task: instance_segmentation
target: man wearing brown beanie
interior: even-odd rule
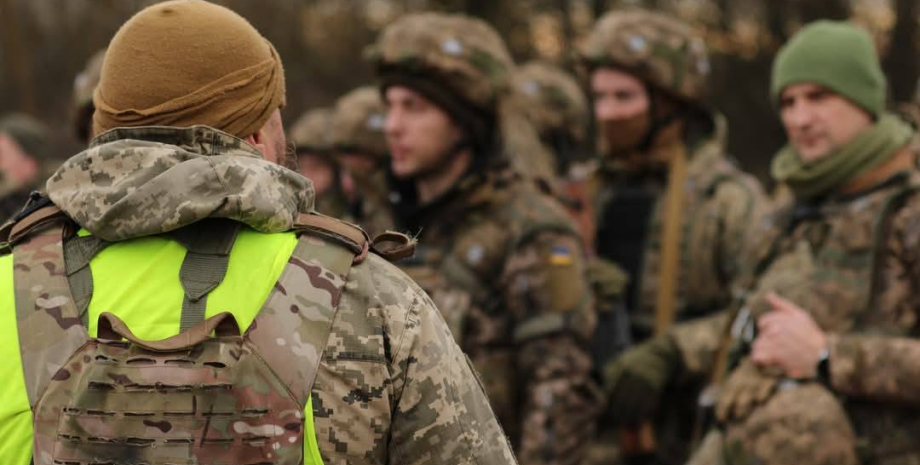
[[[514,464],[514,458],[476,377],[431,301],[414,282],[376,253],[362,230],[314,212],[312,181],[279,165],[286,145],[279,110],[284,104],[283,68],[275,49],[241,17],[222,7],[197,0],[163,2],[141,11],[121,28],[110,43],[95,96],[95,138],[87,150],[71,158],[47,181],[48,198],[36,199],[0,232],[0,377],[0,454],[4,464],[173,463],[192,464]],[[389,257],[411,253],[412,241],[391,234]]]

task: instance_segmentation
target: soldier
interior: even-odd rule
[[[0,234],[5,253],[0,259],[0,351],[3,357],[0,411],[0,453],[5,464],[141,463],[252,464],[369,464],[408,463],[515,464],[514,457],[474,373],[429,298],[407,276],[369,250],[363,231],[314,212],[311,181],[281,166],[286,146],[279,109],[286,103],[283,67],[276,50],[248,22],[228,9],[201,1],[168,1],[148,7],[126,22],[111,41],[94,98],[96,136],[90,148],[68,160],[47,183],[49,199],[37,200]]]
[[[533,123],[546,150],[542,152],[551,156],[549,160],[531,159],[529,163],[545,165],[537,170],[551,172],[547,187],[555,188],[555,194],[577,222],[587,250],[593,251],[593,213],[584,178],[580,173],[584,171],[583,161],[583,151],[587,144],[590,115],[587,101],[577,80],[562,69],[546,62],[534,61],[525,64],[518,68],[515,78],[516,93],[520,96],[522,109]]]
[[[32,190],[39,188],[41,184],[56,167],[57,162],[51,157],[47,147],[50,131],[43,123],[27,115],[21,114],[9,114],[0,119],[0,224],[6,222],[24,206]]]
[[[95,108],[93,104],[93,92],[98,84],[105,55],[105,48],[95,53],[87,63],[83,71],[76,76],[73,85],[73,104],[71,118],[75,136],[83,145],[88,144],[92,136],[92,119]]]
[[[559,177],[565,177],[572,163],[582,157],[583,151],[587,144],[590,114],[587,100],[577,80],[564,70],[547,62],[533,61],[520,66],[515,77],[516,90],[522,98],[522,107],[536,128],[542,142],[554,156],[549,169]]]
[[[508,110],[512,62],[501,38],[487,23],[466,16],[430,13],[407,15],[386,28],[368,52],[377,70],[387,107],[386,133],[391,155],[391,198],[397,228],[417,233],[421,244],[415,257],[400,264],[434,297],[454,335],[479,371],[496,413],[509,435],[523,464],[578,464],[586,441],[591,435],[596,407],[595,387],[589,376],[590,357],[584,347],[593,327],[592,300],[585,281],[583,253],[577,233],[562,208],[531,181],[509,169],[509,151],[526,143],[519,138],[511,142],[504,128],[523,127]]]
[[[611,11],[599,20],[580,54],[589,85],[598,129],[602,134],[600,168],[594,176],[597,256],[622,267],[630,276],[624,299],[629,310],[633,341],[640,342],[666,330],[671,322],[698,318],[723,307],[731,301],[730,283],[738,271],[738,258],[744,248],[745,230],[762,191],[754,179],[738,170],[725,154],[726,122],[706,104],[706,86],[710,70],[705,43],[688,25],[661,14],[640,10]],[[617,394],[609,412],[612,419],[630,426],[654,416],[656,449],[652,458],[650,440],[642,447],[627,446],[625,453],[664,463],[682,463],[689,451],[696,389],[659,391],[670,388],[662,384],[647,392],[633,392],[634,397]],[[666,408],[656,409],[658,397],[674,400]],[[604,261],[598,261],[596,274],[605,274]]]
[[[920,461],[916,441],[920,408],[917,329],[920,226],[920,177],[916,165],[916,132],[910,124],[884,109],[886,85],[870,35],[845,22],[820,21],[804,27],[779,52],[774,62],[770,92],[790,142],[776,154],[771,166],[772,177],[790,189],[794,203],[780,206],[757,223],[755,259],[743,278],[739,300],[731,313],[679,328],[624,355],[611,380],[618,393],[643,388],[649,380],[699,378],[711,372],[715,383],[701,400],[714,407],[717,424],[705,438],[692,464],[906,464]]]
[[[289,136],[296,148],[297,170],[300,174],[312,181],[315,194],[315,211],[341,219],[351,219],[351,202],[343,189],[342,172],[332,155],[332,140],[331,136],[333,112],[327,108],[318,108],[306,112],[294,123],[289,132]]]
[[[387,204],[386,172],[389,157],[386,139],[384,132],[386,110],[378,88],[374,86],[365,86],[353,90],[340,97],[335,106],[331,134],[334,156],[345,169],[354,184],[351,210],[356,222],[362,225],[374,226],[389,222],[389,209],[381,208]],[[380,233],[384,230],[368,230],[374,234]]]

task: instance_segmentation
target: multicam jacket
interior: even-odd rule
[[[722,309],[732,300],[731,284],[738,272],[751,219],[762,198],[761,188],[755,179],[739,170],[725,155],[725,120],[716,116],[715,132],[690,152],[684,189],[677,286],[677,295],[674,321],[679,322],[701,317]],[[613,261],[632,272],[625,296],[634,343],[641,342],[653,333],[662,249],[661,236],[667,176],[650,176],[636,180],[631,174],[600,169],[595,180],[596,249],[599,257]],[[701,384],[668,390],[662,397],[670,400],[654,420],[658,457],[668,463],[681,463],[689,455],[696,407],[695,403]],[[617,202],[633,206],[621,210],[628,218],[611,213],[611,206]],[[616,257],[633,257],[634,264],[619,262]],[[644,222],[635,218],[647,218]]]
[[[154,281],[145,273],[176,252],[175,243],[165,234],[221,217],[243,225],[232,247],[224,281],[208,295],[208,316],[225,305],[243,330],[256,335],[260,329],[252,323],[267,294],[282,300],[301,291],[298,282],[321,295],[337,286],[342,289],[324,351],[300,345],[300,333],[291,333],[275,342],[306,361],[313,355],[317,373],[306,414],[313,417],[313,425],[232,426],[239,435],[260,432],[298,440],[290,431],[314,430],[315,436],[302,439],[316,444],[325,464],[444,463],[514,463],[514,458],[477,379],[430,299],[405,275],[373,253],[340,277],[291,251],[305,240],[322,250],[336,251],[336,237],[304,236],[299,241],[291,230],[301,215],[312,213],[312,184],[295,173],[262,160],[260,154],[239,139],[203,126],[185,129],[163,128],[116,129],[97,138],[91,148],[69,160],[48,182],[49,195],[57,207],[84,229],[71,240],[92,235],[111,244],[91,261],[95,290],[88,305],[89,334],[95,334],[101,310],[114,312],[147,341],[174,335],[182,296],[171,307],[158,306],[166,295],[183,295],[179,282]],[[0,411],[0,454],[6,463],[26,465],[31,454],[32,422],[30,397],[24,394],[23,372],[42,373],[20,363],[20,344],[27,349],[43,339],[16,336],[16,304],[25,297],[36,303],[36,315],[54,317],[69,332],[86,331],[76,318],[62,318],[64,309],[71,308],[71,289],[50,284],[61,282],[61,263],[60,238],[43,233],[22,238],[11,254],[0,256],[0,316],[6,324],[0,348],[6,362],[0,368],[6,381]],[[49,276],[25,287],[12,281],[13,261],[25,259],[48,263],[29,272]],[[319,309],[294,301],[285,313],[288,320],[311,316]],[[219,459],[232,463],[250,459],[233,453],[225,456],[184,457],[200,464]],[[243,286],[248,290],[229,300],[222,286]],[[233,261],[246,248],[257,263]],[[169,422],[153,422],[149,427],[168,433]],[[54,381],[67,379],[67,371],[56,371]],[[120,445],[142,447],[148,439],[135,438],[138,442]],[[269,450],[286,450],[284,445],[270,443]],[[136,266],[112,266],[126,261]],[[120,377],[109,382],[120,387]],[[292,372],[304,368],[295,363]],[[142,405],[124,407],[134,411]]]
[[[778,208],[759,221],[757,274],[733,325],[743,340],[746,327],[754,328],[757,317],[770,309],[764,298],[773,291],[806,310],[829,336],[829,370],[826,382],[790,382],[771,370],[752,370],[741,343],[734,346],[721,396],[735,399],[738,388],[770,394],[753,402],[750,413],[724,424],[726,447],[767,463],[836,463],[911,464],[920,462],[920,451],[917,447],[920,375],[916,362],[920,349],[917,341],[920,274],[920,194],[920,173],[910,170],[857,194],[835,196],[814,205],[799,204]],[[712,369],[715,351],[719,347],[730,316],[723,314],[675,330],[673,334],[683,357],[686,374],[699,376]]]
[[[580,241],[562,207],[532,184],[507,169],[491,169],[484,175],[474,174],[466,177],[445,196],[423,207],[412,206],[406,190],[393,190],[405,200],[398,208],[396,229],[418,234],[419,245],[415,257],[398,264],[434,298],[455,337],[480,373],[495,412],[510,437],[522,464],[579,464],[585,443],[591,438],[598,405],[596,386],[590,377],[591,359],[585,344],[594,329],[593,301],[585,279],[585,264]]]
[[[738,272],[738,258],[745,247],[746,232],[753,213],[762,197],[762,190],[754,178],[740,171],[725,155],[726,124],[723,118],[717,117],[715,134],[697,145],[689,156],[682,217],[683,225],[679,271],[676,322],[701,316],[723,308],[731,299],[731,281]],[[598,172],[594,190],[598,256],[605,258],[605,250],[614,247],[642,248],[637,275],[631,277],[631,301],[627,302],[635,336],[640,340],[651,334],[654,323],[655,300],[660,262],[662,217],[665,182],[663,177],[650,177],[638,185],[632,182],[627,173],[609,171],[602,168]],[[643,242],[638,244],[604,244],[615,237],[608,232],[624,225],[628,218],[608,217],[608,206],[637,188],[653,198],[646,224],[636,226],[644,227]]]

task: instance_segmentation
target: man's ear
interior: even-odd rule
[[[245,142],[252,146],[261,153],[264,157],[268,153],[266,143],[267,139],[266,132],[266,126],[264,125],[254,133],[244,138]]]

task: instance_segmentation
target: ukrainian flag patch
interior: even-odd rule
[[[550,258],[550,264],[554,266],[568,266],[574,264],[574,258],[572,252],[568,247],[560,246],[555,246],[551,249]]]

